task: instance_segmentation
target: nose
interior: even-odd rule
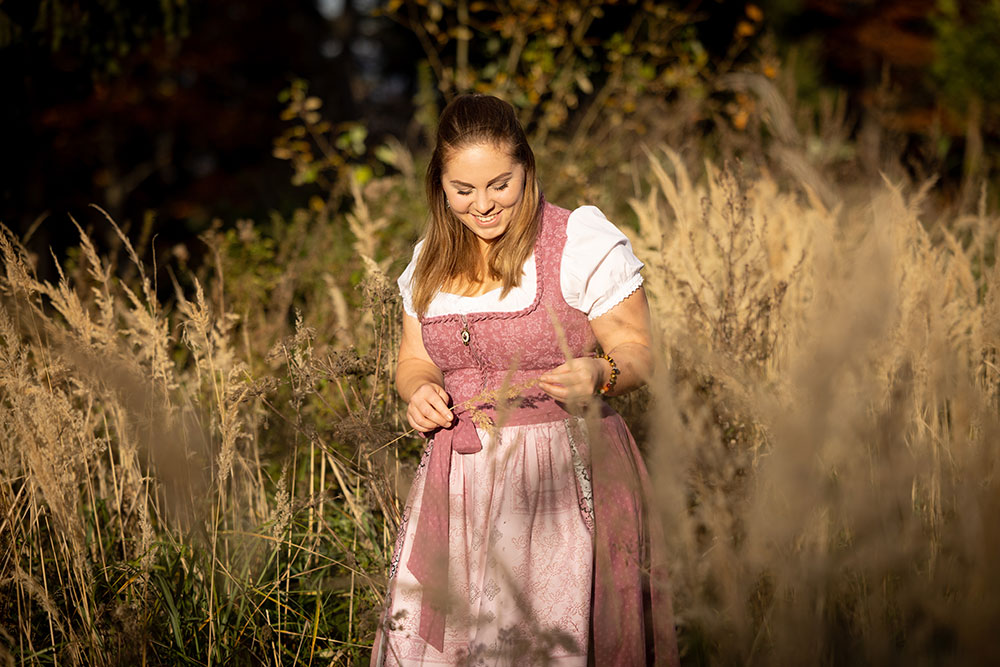
[[[477,190],[476,203],[477,212],[484,215],[489,214],[495,205],[490,198],[488,190],[479,189],[481,190]]]

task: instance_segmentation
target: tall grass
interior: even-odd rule
[[[996,291],[1000,276],[995,260],[999,220],[981,203],[978,213],[943,221],[926,219],[921,210],[928,186],[909,192],[887,181],[873,188],[870,203],[856,209],[828,211],[810,192],[785,193],[765,174],[744,181],[736,170],[717,171],[709,164],[704,182],[695,185],[676,154],[666,151],[649,156],[655,184],[646,200],[632,202],[641,224],[635,242],[652,261],[649,279],[667,362],[654,387],[659,400],[648,442],[662,517],[672,538],[673,583],[688,660],[693,664],[985,664],[1000,658],[989,628],[997,626],[997,531],[992,520],[1000,500],[997,472],[1000,313]]]
[[[0,426],[0,657],[9,664],[358,664],[372,638],[395,530],[418,447],[406,433],[391,383],[400,312],[388,276],[401,270],[417,231],[420,184],[410,160],[400,175],[354,185],[352,215],[341,220],[307,212],[206,237],[215,261],[199,275],[176,274],[172,297],[160,302],[152,274],[120,231],[122,266],[98,255],[85,232],[56,285],[36,280],[28,255],[6,229],[0,236],[5,271],[0,281]],[[656,509],[666,531],[683,660],[689,664],[973,663],[997,660],[999,532],[991,520],[1000,508],[997,474],[1000,302],[995,258],[999,219],[982,202],[978,212],[936,221],[921,209],[927,190],[877,182],[864,206],[831,210],[805,188],[781,187],[772,175],[710,165],[693,175],[669,149],[655,149],[635,171],[644,196],[630,202],[639,223],[631,236],[643,260],[662,352],[647,414],[633,414],[657,488]]]
[[[359,190],[351,222],[356,244],[342,248],[343,231],[322,219],[275,220],[270,227],[280,243],[244,222],[236,236],[207,238],[217,260],[206,289],[198,276],[179,276],[169,307],[159,301],[147,268],[114,222],[128,268],[116,267],[100,256],[81,228],[78,258],[55,284],[36,281],[27,254],[5,228],[0,238],[5,269],[0,307],[0,399],[4,403],[1,478],[3,557],[0,572],[1,655],[9,662],[89,664],[354,663],[369,639],[398,511],[394,484],[401,475],[400,447],[362,455],[399,431],[395,399],[390,385],[398,317],[395,295],[374,255],[386,252],[376,233],[384,223],[365,203]],[[334,334],[321,341],[303,310]],[[360,259],[326,265],[353,251]],[[266,258],[268,265],[244,263],[245,257]],[[137,277],[131,284],[116,279],[128,271]],[[223,280],[234,273],[236,290]]]

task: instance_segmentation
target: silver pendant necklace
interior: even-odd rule
[[[463,345],[469,346],[471,339],[471,334],[468,328],[468,324],[464,313],[461,317],[463,325],[463,327],[460,335]]]

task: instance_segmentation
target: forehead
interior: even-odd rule
[[[484,143],[482,144],[473,144],[457,148],[448,153],[443,162],[443,173],[456,176],[461,172],[467,175],[474,173],[495,171],[499,173],[510,170],[518,164],[512,156],[511,146],[500,144]]]

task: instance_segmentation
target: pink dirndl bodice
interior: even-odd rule
[[[457,418],[454,426],[434,433],[414,480],[393,558],[385,614],[375,642],[371,664],[454,664],[474,657],[488,664],[533,664],[541,652],[554,664],[587,665],[589,653],[597,665],[677,664],[677,653],[665,571],[651,542],[645,507],[648,485],[643,461],[622,419],[604,403],[596,420],[585,422],[532,384],[543,372],[594,350],[595,339],[585,313],[567,305],[560,288],[560,266],[570,211],[545,203],[535,250],[537,277],[535,300],[522,311],[440,315],[421,319],[424,348],[441,371]]]

